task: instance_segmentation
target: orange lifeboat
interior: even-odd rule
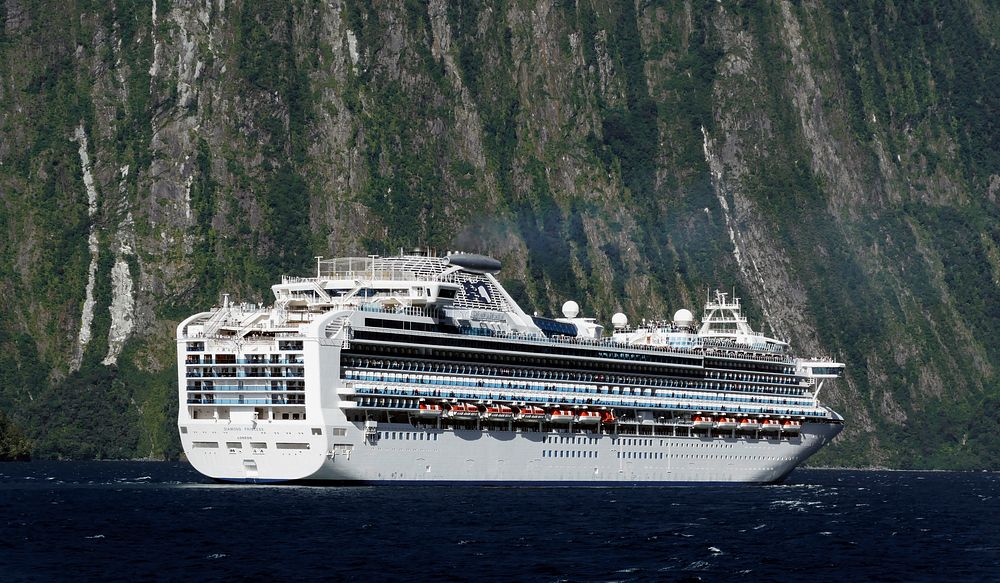
[[[616,419],[615,415],[610,411],[603,411],[601,417],[602,423],[610,424],[615,423]]]
[[[780,431],[781,425],[779,421],[775,419],[766,419],[761,422],[760,428],[762,431],[773,432]]]
[[[782,425],[782,430],[788,433],[799,433],[801,429],[801,423],[798,421],[786,420]]]
[[[728,418],[724,417],[719,419],[716,427],[721,430],[730,430],[735,429],[739,426],[736,420],[732,418]]]
[[[477,419],[479,416],[479,409],[474,405],[460,402],[458,403],[452,403],[448,412],[448,417],[456,419]]]
[[[417,414],[420,417],[427,417],[432,418],[441,417],[443,413],[443,409],[441,405],[436,404],[420,403]]]
[[[527,421],[534,422],[543,420],[545,416],[544,410],[542,408],[535,406],[521,406],[519,409],[516,419],[520,421]]]
[[[740,421],[738,427],[741,430],[757,430],[760,426],[758,422],[749,418],[745,418]]]
[[[712,428],[715,424],[712,417],[706,416],[695,416],[692,420],[693,424],[693,428],[698,429],[708,429]]]
[[[513,418],[513,413],[511,407],[504,405],[490,405],[486,407],[486,411],[484,415],[485,418],[493,420],[509,420]]]
[[[553,423],[569,423],[573,421],[575,417],[574,412],[569,410],[561,410],[557,409],[550,412],[548,416],[548,420]]]
[[[600,416],[599,412],[595,411],[581,411],[577,418],[577,422],[583,424],[596,424],[600,422]]]

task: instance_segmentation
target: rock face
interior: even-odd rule
[[[698,308],[708,286],[735,287],[755,316],[802,353],[829,353],[848,362],[848,379],[826,389],[825,398],[849,418],[848,430],[819,460],[824,463],[967,467],[996,466],[1000,431],[991,408],[1000,398],[995,369],[1000,362],[1000,258],[997,48],[1000,12],[989,3],[762,2],[481,2],[199,1],[87,3],[0,1],[0,395],[0,408],[29,433],[38,456],[175,456],[172,329],[182,316],[216,303],[223,290],[249,301],[266,301],[269,285],[283,273],[307,272],[313,256],[383,253],[420,245],[493,254],[504,262],[503,280],[526,307],[552,313],[569,298],[603,321],[620,309],[633,318]]]

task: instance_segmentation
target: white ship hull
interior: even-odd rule
[[[223,481],[250,482],[318,481],[372,483],[376,482],[546,483],[598,484],[776,483],[835,436],[843,426],[829,423],[807,424],[797,436],[677,437],[569,432],[444,430],[401,424],[379,424],[376,439],[366,441],[363,430],[351,423],[345,435],[331,439],[335,426],[324,426],[320,435],[313,435],[311,429],[276,423],[241,426],[208,424],[189,426],[185,446],[189,460],[200,473]],[[194,441],[221,442],[218,448],[192,448]],[[249,442],[266,443],[268,448],[251,450]],[[280,443],[296,443],[296,449],[278,448]],[[241,448],[226,447],[226,441],[234,445],[240,440]]]

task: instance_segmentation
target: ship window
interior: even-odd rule
[[[310,443],[276,443],[276,449],[288,449],[305,450],[310,448]]]
[[[218,448],[219,446],[218,442],[210,442],[196,441],[192,443],[194,448]]]

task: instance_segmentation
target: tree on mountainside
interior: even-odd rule
[[[0,461],[26,461],[30,459],[30,444],[23,434],[3,412],[0,412]]]

